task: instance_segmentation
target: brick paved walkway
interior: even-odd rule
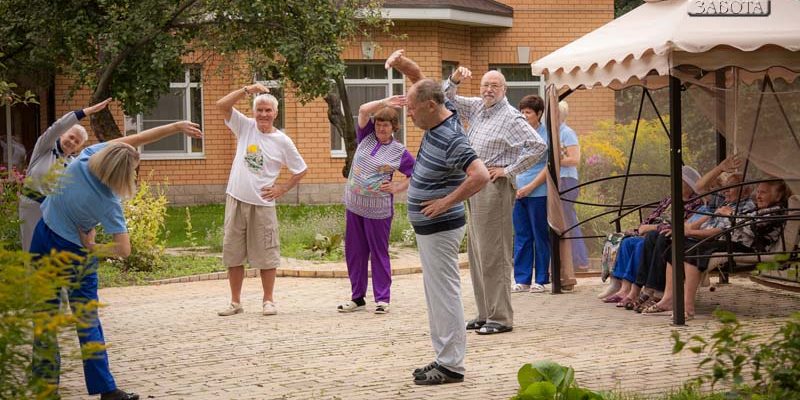
[[[418,387],[411,382],[411,370],[432,360],[420,273],[394,277],[392,310],[387,316],[364,312],[343,315],[335,312],[335,304],[349,296],[349,282],[345,279],[279,278],[276,292],[280,315],[269,317],[260,316],[260,280],[246,279],[243,302],[247,312],[234,317],[218,318],[215,312],[226,305],[228,293],[227,281],[218,280],[143,287],[101,289],[100,298],[108,306],[102,310],[102,320],[109,345],[112,370],[120,387],[143,394],[143,398],[178,399],[508,399],[517,389],[516,372],[523,363],[545,358],[575,367],[578,382],[590,388],[659,393],[676,386],[694,373],[699,357],[688,354],[671,355],[670,325],[667,317],[642,316],[599,303],[595,296],[602,288],[597,278],[581,279],[574,294],[514,294],[515,328],[512,333],[490,336],[468,335],[467,373],[465,383],[435,387]],[[719,304],[737,313],[753,333],[773,333],[790,312],[800,309],[800,296],[759,286],[744,278],[733,278],[733,284],[712,292],[701,290],[698,306],[699,319],[680,329],[683,335],[708,334],[717,326],[706,316]],[[65,399],[85,399],[82,374],[78,361],[66,361],[67,372],[62,376],[62,393]],[[462,270],[464,300],[468,318],[475,309],[468,272]],[[77,340],[73,331],[62,336],[64,347],[75,349]]]

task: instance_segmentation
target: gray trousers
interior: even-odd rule
[[[466,332],[463,306],[461,298],[460,277],[458,262],[458,251],[466,229],[462,227],[455,229],[428,235],[416,235],[418,249],[423,271],[423,281],[432,343],[436,356],[436,362],[453,372],[465,374],[464,360],[466,349]]]
[[[515,192],[508,178],[499,178],[495,182],[491,182],[467,201],[469,222],[468,229],[468,246],[470,269],[476,303],[478,311],[477,319],[481,321],[494,322],[507,326],[513,326],[513,312],[510,295],[513,265],[513,225],[512,218]]]
[[[42,214],[39,203],[24,196],[20,196],[18,209],[20,221],[20,228],[22,247],[23,251],[29,251],[31,246],[32,238],[38,221],[42,218]]]

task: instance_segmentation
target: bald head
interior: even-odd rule
[[[504,75],[498,71],[492,70],[484,74],[481,80],[480,94],[486,108],[494,105],[505,97],[506,89],[506,81]]]

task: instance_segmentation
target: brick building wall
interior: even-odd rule
[[[613,19],[613,1],[555,1],[503,0],[515,9],[513,28],[491,28],[422,21],[396,21],[392,34],[376,33],[369,40],[378,44],[372,60],[381,62],[396,49],[405,48],[407,55],[416,61],[427,76],[439,79],[441,75],[442,61],[456,62],[472,69],[474,77],[459,87],[460,95],[477,95],[481,75],[487,71],[490,64],[519,64],[517,46],[531,47],[529,63],[583,35]],[[215,109],[215,102],[228,93],[252,82],[252,76],[240,65],[219,70],[220,57],[201,57],[204,62],[202,72],[204,155],[202,159],[180,160],[142,160],[139,176],[155,181],[168,183],[168,195],[173,204],[224,202],[224,192],[235,148],[234,138],[223,122],[222,115]],[[284,103],[285,131],[293,140],[309,166],[308,173],[298,187],[284,196],[283,203],[335,203],[341,201],[344,179],[341,174],[345,159],[331,156],[330,127],[327,117],[327,105],[321,98],[302,105],[291,91],[286,89]],[[612,90],[592,89],[577,92],[569,96],[570,108],[569,124],[580,134],[590,133],[596,121],[614,118],[614,99]],[[55,113],[59,116],[69,110],[79,108],[89,103],[89,91],[80,91],[67,103],[58,100]],[[423,133],[406,118],[406,146],[415,155]],[[364,61],[360,40],[348,45],[341,58],[348,61]],[[66,98],[70,83],[68,78],[61,77],[56,80],[56,99]],[[115,105],[111,107],[121,128],[123,123],[121,108]],[[247,115],[251,115],[250,104],[244,101],[236,107]],[[278,182],[285,182],[289,173],[284,169]],[[404,39],[397,39],[396,34],[406,35]],[[411,84],[406,80],[406,90]]]

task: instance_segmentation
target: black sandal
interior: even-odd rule
[[[480,335],[485,335],[496,334],[501,333],[513,331],[513,327],[504,325],[494,322],[490,322],[483,325],[476,333]]]
[[[486,324],[486,321],[481,321],[477,319],[473,319],[469,321],[468,322],[466,326],[466,330],[478,330]]]

